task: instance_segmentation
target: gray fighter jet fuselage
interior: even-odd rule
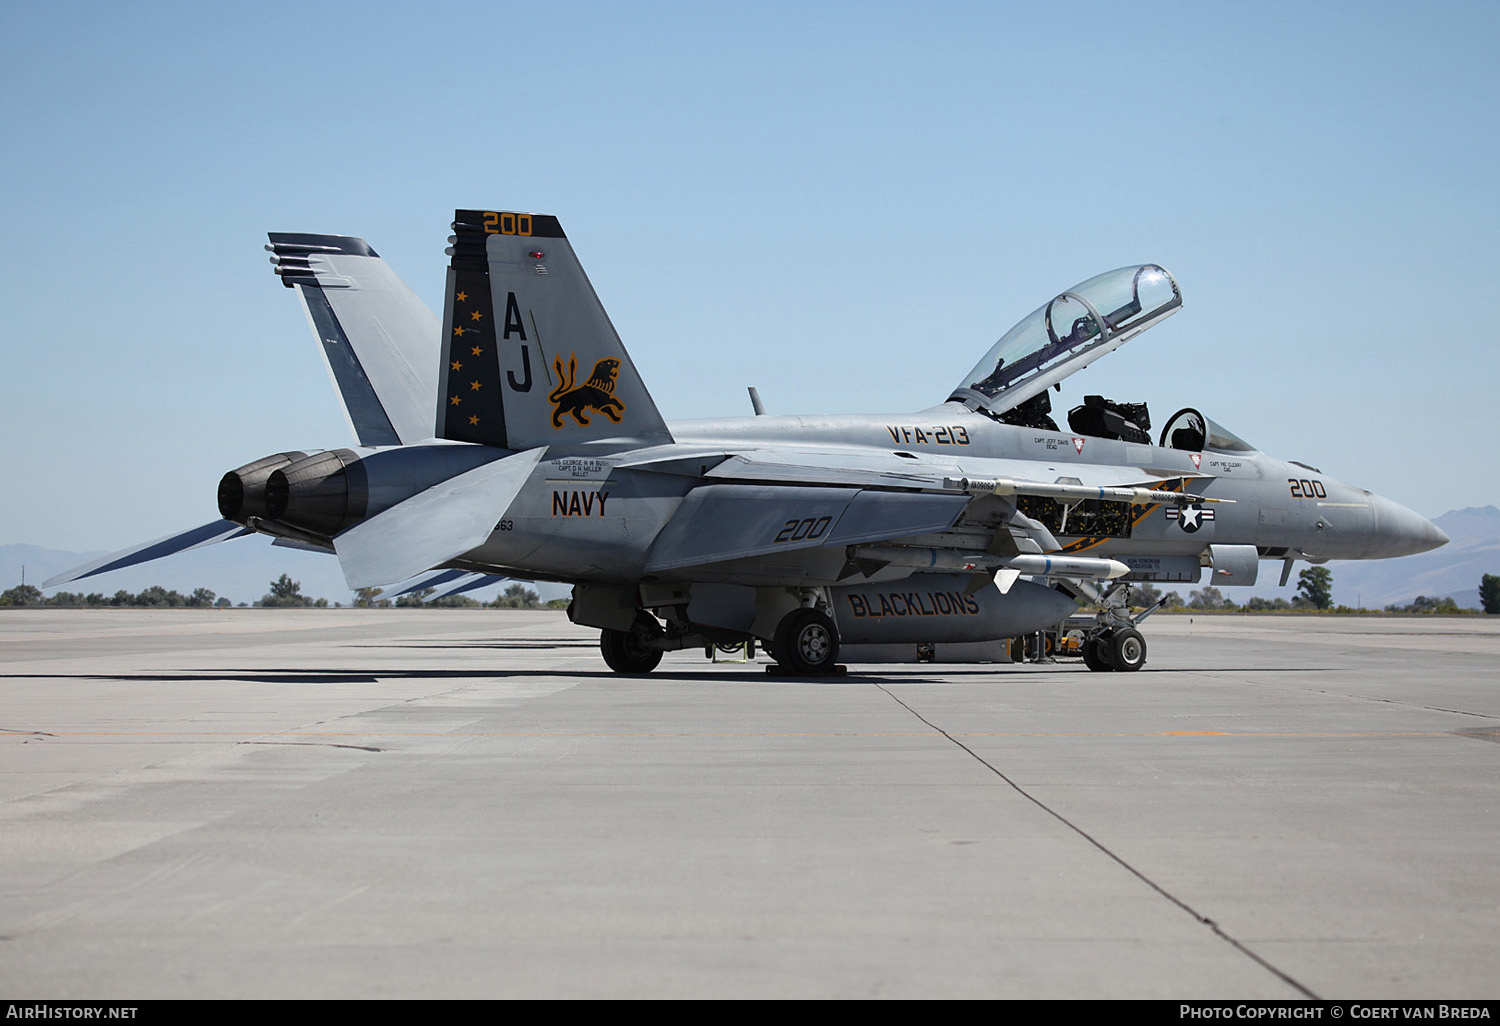
[[[1181,449],[997,423],[954,402],[913,414],[881,416],[762,416],[671,423],[677,452],[651,450],[650,460],[702,458],[695,476],[665,476],[656,470],[632,471],[641,449],[612,452],[604,445],[542,462],[507,515],[514,528],[494,533],[473,560],[571,580],[637,578],[648,573],[650,549],[641,545],[638,536],[655,537],[675,515],[679,503],[725,453],[752,447],[765,466],[756,479],[786,484],[837,485],[837,469],[864,464],[850,484],[884,473],[892,481],[918,468],[934,477],[982,479],[1001,477],[1024,461],[1030,474],[1088,484],[1098,470],[1159,482],[1195,479],[1218,503],[1161,504],[1132,510],[1128,519],[1090,531],[1100,518],[1093,511],[1075,510],[1070,530],[1062,506],[1050,513],[1059,553],[1114,557],[1128,563],[1134,580],[1198,582],[1204,551],[1217,545],[1255,548],[1257,559],[1308,560],[1387,558],[1425,550],[1443,542],[1440,531],[1423,517],[1385,498],[1336,480],[1314,468],[1270,456],[1241,443],[1233,449]],[[985,552],[996,527],[978,515],[932,535],[902,539],[902,544]],[[696,566],[691,578],[734,581],[760,577],[784,579],[785,570],[757,569],[753,560],[710,573]],[[844,566],[847,556],[841,551],[822,551],[803,558]],[[906,576],[910,568],[890,566],[869,575],[885,581]],[[598,569],[580,573],[580,555],[587,550]],[[806,583],[826,583],[827,576],[810,565]],[[809,472],[797,461],[817,456],[819,470]]]
[[[572,620],[600,629],[603,657],[617,672],[649,672],[667,649],[757,640],[794,673],[830,672],[844,643],[935,643],[998,640],[1058,623],[1084,595],[1101,606],[1083,652],[1091,669],[1134,670],[1145,662],[1145,643],[1123,599],[1130,582],[1197,583],[1206,568],[1215,584],[1253,585],[1260,560],[1281,561],[1283,584],[1295,560],[1386,558],[1433,548],[1447,538],[1419,514],[1304,465],[1267,456],[1191,407],[1169,418],[1153,445],[1147,408],[1089,395],[1060,428],[1050,415],[1049,388],[1177,311],[1182,301],[1175,279],[1154,263],[1107,272],[1059,294],[1001,338],[940,405],[916,413],[885,416],[763,416],[669,423],[662,419],[554,217],[494,211],[457,211],[439,345],[430,337],[437,323],[360,239],[272,234],[273,262],[284,283],[299,290],[360,447],[277,454],[225,474],[217,496],[223,520],[59,576],[50,585],[250,531],[337,554],[351,588],[390,585],[436,569],[573,584]],[[422,407],[437,405],[433,437],[424,438]]]

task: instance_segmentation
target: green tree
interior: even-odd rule
[[[264,607],[304,607],[312,605],[312,600],[301,594],[300,583],[291,579],[287,574],[283,573],[276,581],[271,582],[269,593],[263,597],[259,604]]]
[[[1299,572],[1298,583],[1299,596],[1308,605],[1320,610],[1329,609],[1332,605],[1332,573],[1326,566],[1313,566]]]
[[[1486,574],[1482,576],[1479,590],[1479,594],[1483,611],[1488,614],[1495,614],[1500,613],[1500,576]]]
[[[538,593],[520,583],[513,583],[506,588],[503,594],[490,603],[491,608],[512,608],[531,609],[538,608],[540,604]]]
[[[186,598],[174,590],[168,590],[158,585],[153,585],[145,589],[136,596],[133,604],[150,607],[178,607],[186,604]]]
[[[1402,606],[1393,604],[1385,608],[1389,612],[1437,614],[1457,614],[1461,611],[1454,600],[1450,597],[1431,597],[1419,594],[1410,604]]]
[[[1189,608],[1197,610],[1212,610],[1234,608],[1233,602],[1224,598],[1220,590],[1210,585],[1198,590],[1190,592]]]
[[[1130,600],[1130,605],[1135,608],[1145,609],[1152,606],[1159,602],[1163,597],[1161,590],[1149,581],[1131,585]]]
[[[39,605],[43,603],[43,597],[40,589],[32,585],[19,585],[0,593],[0,605],[18,606],[33,605]]]

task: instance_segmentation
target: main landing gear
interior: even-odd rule
[[[640,611],[630,631],[624,631],[606,628],[601,631],[600,646],[603,657],[608,666],[617,673],[635,675],[648,673],[660,663],[664,651],[657,642],[665,633],[654,617]]]
[[[772,673],[795,676],[818,676],[843,672],[837,663],[840,644],[837,628],[833,620],[823,609],[809,606],[792,609],[779,621],[772,639],[765,643],[765,650],[777,661]],[[602,628],[600,638],[600,650],[607,665],[618,674],[644,675],[655,669],[661,661],[664,652],[723,639],[706,639],[685,623],[677,625],[669,621],[666,627],[644,610],[639,612],[630,630]]]
[[[832,619],[818,608],[803,607],[794,610],[783,617],[776,630],[771,652],[785,673],[801,676],[825,675],[836,671],[839,642],[837,629]]]

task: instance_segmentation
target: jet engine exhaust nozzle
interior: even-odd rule
[[[299,451],[289,451],[268,456],[225,473],[219,483],[217,493],[218,510],[224,519],[243,525],[252,517],[263,517],[267,515],[265,491],[268,479],[272,473],[305,458],[307,453]]]
[[[265,509],[271,519],[323,537],[330,537],[364,519],[368,505],[367,474],[358,455],[351,450],[339,449],[312,455],[271,472],[265,485]]]

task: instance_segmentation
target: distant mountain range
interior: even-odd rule
[[[252,603],[268,593],[270,583],[284,572],[301,583],[302,594],[347,605],[353,601],[336,560],[328,555],[275,546],[265,537],[256,536],[192,551],[141,566],[104,574],[68,585],[63,590],[111,595],[122,588],[135,593],[154,584],[186,594],[203,586],[236,603]],[[1500,574],[1500,508],[1489,506],[1448,512],[1434,520],[1452,539],[1449,544],[1432,552],[1390,560],[1331,562],[1335,602],[1375,609],[1409,603],[1419,595],[1453,598],[1460,607],[1479,608],[1478,587],[1483,573]],[[26,582],[38,585],[48,577],[102,556],[104,552],[69,552],[22,544],[0,545],[0,591],[20,584],[23,565]],[[1262,562],[1257,586],[1249,589],[1224,589],[1225,595],[1240,604],[1252,595],[1292,597],[1296,590],[1296,573],[1306,566],[1298,563],[1286,588],[1278,588],[1279,564]],[[566,587],[542,584],[537,589],[545,600],[567,595]],[[498,585],[468,594],[487,601],[502,588]]]

